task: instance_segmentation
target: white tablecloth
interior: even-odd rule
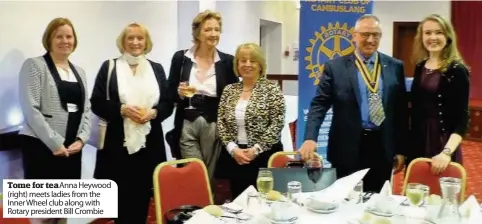
[[[299,215],[296,224],[311,224],[316,223],[339,224],[360,224],[356,221],[364,216],[366,204],[358,204],[344,203],[339,206],[338,210],[330,214],[320,214],[310,211],[305,207],[296,206],[294,209],[296,209]],[[249,224],[272,224],[268,218],[270,210],[269,206],[259,210],[252,220],[243,222],[236,221],[236,219],[224,218],[222,219],[214,217],[202,211],[195,215],[187,224],[203,224],[208,223],[215,224],[219,223],[232,224],[236,223]],[[422,208],[413,210],[413,208],[405,206],[399,206],[397,209],[397,215],[391,218],[390,219],[392,224],[420,224],[424,223],[422,218],[426,211]],[[401,203],[406,197],[394,195],[395,200]],[[476,222],[472,222],[469,224],[478,224],[482,223],[482,219]],[[406,215],[409,214],[411,218],[400,216],[400,214]],[[379,218],[379,217],[372,215],[372,220]],[[462,222],[465,224],[468,222]]]

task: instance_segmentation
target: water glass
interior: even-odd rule
[[[283,222],[283,223],[292,218],[295,216],[297,211],[294,208],[292,203],[288,201],[282,201],[275,201],[271,206],[271,216],[274,221]]]
[[[257,192],[249,192],[247,195],[247,208],[250,213],[252,213],[258,211],[260,211],[259,210],[261,206],[261,201]]]
[[[417,207],[421,205],[422,204],[425,192],[418,186],[421,184],[415,183],[410,183],[407,185],[406,192],[406,196],[408,199],[410,205],[414,207]]]
[[[443,197],[443,201],[437,218],[442,223],[460,223],[462,216],[459,210],[459,195],[461,188],[461,181],[459,178],[447,177],[443,177],[439,179],[442,193]]]
[[[423,202],[426,203],[427,203],[428,199],[430,195],[430,187],[426,185],[420,184],[418,184],[417,187],[418,188],[423,191]]]
[[[287,195],[289,200],[293,200],[293,195],[298,193],[302,193],[302,186],[301,182],[297,181],[290,181],[287,185]]]
[[[351,191],[349,199],[351,203],[352,202],[356,204],[362,203],[363,201],[363,181],[361,181],[354,187],[355,188]]]

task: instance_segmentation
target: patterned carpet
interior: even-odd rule
[[[480,203],[482,200],[482,156],[482,142],[466,141],[462,142],[463,156],[463,164],[467,172],[467,185],[466,194],[467,196],[474,195]],[[393,192],[395,194],[400,194],[403,187],[404,172],[401,172],[394,177]]]

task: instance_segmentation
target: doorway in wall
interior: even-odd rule
[[[417,30],[419,22],[394,22],[393,45],[393,56],[398,59],[404,61],[405,76],[409,77],[413,77],[413,74],[415,66],[412,59],[412,49],[413,43]]]
[[[260,40],[259,42],[261,47],[265,53],[266,57],[267,65],[267,74],[281,74],[282,68],[282,24],[277,22],[261,19],[260,20]]]

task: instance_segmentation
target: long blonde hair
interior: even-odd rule
[[[429,58],[429,53],[423,44],[423,26],[425,22],[429,21],[433,21],[438,23],[441,27],[443,33],[447,40],[446,46],[444,48],[440,56],[441,62],[440,69],[445,72],[452,62],[457,62],[463,64],[467,67],[464,62],[461,56],[457,47],[457,41],[456,34],[451,23],[439,15],[437,14],[432,14],[420,22],[418,26],[416,35],[414,40],[413,49],[413,59],[415,63],[418,63]]]

